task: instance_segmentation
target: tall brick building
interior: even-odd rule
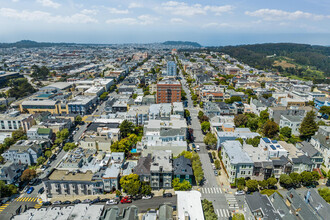
[[[157,88],[157,103],[166,103],[181,102],[181,85],[179,81],[175,80],[170,80],[166,79],[159,82],[158,81]]]

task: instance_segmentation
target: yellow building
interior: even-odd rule
[[[33,114],[39,112],[49,112],[52,114],[60,114],[64,113],[68,114],[69,113],[67,104],[61,106],[61,102],[60,101],[44,100],[40,101],[32,100],[27,100],[29,101],[24,101],[19,105],[21,113],[22,112],[28,112],[31,114]]]

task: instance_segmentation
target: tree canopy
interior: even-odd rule
[[[304,140],[308,140],[317,132],[318,128],[318,126],[316,122],[315,121],[315,113],[312,111],[309,112],[308,111],[302,122],[299,129],[300,133],[300,137]]]

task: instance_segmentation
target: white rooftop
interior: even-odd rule
[[[199,191],[194,190],[190,191],[174,191],[177,196],[177,202],[178,200],[177,206],[177,210],[178,220],[183,220],[187,219],[194,220],[204,220],[204,216],[201,201],[201,194]],[[189,216],[189,218],[185,217]]]

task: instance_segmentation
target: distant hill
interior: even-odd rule
[[[185,41],[166,41],[162,43],[163,45],[172,46],[185,46],[198,47],[202,47],[199,43],[195,42]]]
[[[67,45],[76,45],[73,43],[56,43],[42,42],[38,42],[27,40],[24,40],[13,43],[0,43],[0,48],[9,48],[13,47],[22,48],[26,48],[43,47],[62,46]]]
[[[284,43],[268,43],[264,44],[244,45],[235,46],[215,47],[211,47],[208,49],[223,52],[255,68],[269,70],[274,70],[286,75],[291,76],[293,75],[297,77],[309,80],[312,80],[316,78],[321,79],[325,77],[330,77],[330,47],[304,44]]]

